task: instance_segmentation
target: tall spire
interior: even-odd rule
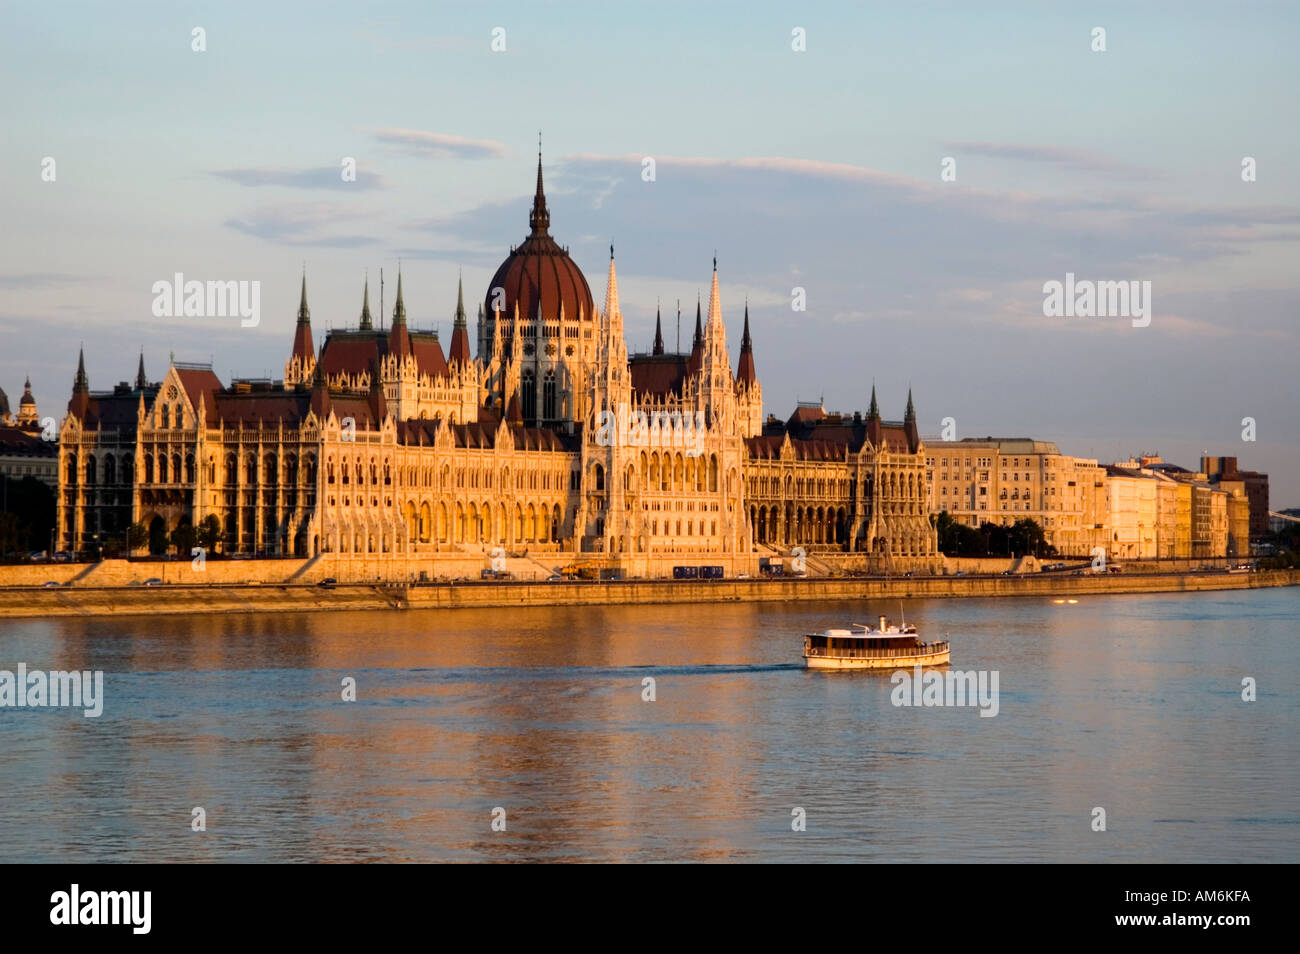
[[[310,323],[310,313],[308,309],[305,271],[305,266],[302,278],[300,299],[293,345],[290,361],[294,357],[302,358],[304,362],[309,362],[314,356]]]
[[[74,381],[73,393],[84,393],[89,391],[88,378],[85,370],[84,359],[84,345],[79,351],[79,356],[78,367]]]
[[[393,319],[394,325],[400,323],[405,325],[406,313],[403,297],[401,269],[399,264],[396,300],[393,312]]]
[[[617,316],[621,316],[619,303],[613,244],[610,248],[610,257],[605,302],[604,317],[607,324]]]
[[[881,418],[878,406],[875,386],[873,382],[872,388],[870,404],[867,417],[868,420],[877,419]]]
[[[915,412],[914,408],[911,388],[909,386],[908,398],[904,421],[907,422],[915,421]]]
[[[365,331],[369,331],[373,330],[373,324],[370,310],[368,294],[368,274],[365,280],[363,296],[363,307],[360,318],[360,330]]]
[[[697,292],[697,308],[696,323],[691,352],[687,364],[687,370],[690,375],[699,371],[702,365],[704,346],[704,339],[700,298]]]
[[[135,388],[142,389],[147,387],[148,383],[144,364],[143,347],[140,353],[137,373],[135,381]]]
[[[458,363],[466,368],[471,362],[471,358],[467,327],[467,322],[463,299],[463,280],[458,278],[458,299],[454,317],[454,324],[448,359],[449,363]]]
[[[710,299],[710,306],[708,316],[708,325],[712,326],[716,323],[720,324],[722,320],[717,267],[717,259],[715,254],[713,261],[712,281]]]
[[[529,221],[533,237],[547,235],[549,226],[549,214],[544,193],[543,180],[541,145],[539,131],[539,144],[536,189]]]
[[[655,335],[652,353],[655,355],[663,355],[665,351],[661,325],[661,314],[660,309],[657,305],[656,314],[656,326]]]
[[[752,385],[757,381],[754,364],[752,344],[749,325],[748,305],[746,300],[744,316],[744,329],[737,373],[737,383]]]
[[[393,311],[393,319],[389,339],[388,352],[398,358],[402,358],[412,353],[410,338],[406,324],[406,312],[403,295],[401,270],[399,265],[396,301]]]

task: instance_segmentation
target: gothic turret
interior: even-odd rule
[[[299,307],[292,350],[289,358],[286,362],[284,384],[288,390],[309,383],[315,368],[316,360],[312,339],[309,310],[307,300],[305,270],[302,279]]]
[[[543,185],[542,159],[541,152],[539,147],[535,194],[529,220],[532,235],[536,237],[547,235],[549,227],[549,217]]]
[[[472,361],[469,344],[466,315],[463,298],[463,281],[458,278],[458,298],[454,318],[453,332],[448,357],[448,365],[458,365],[463,369],[469,367]]]
[[[687,365],[687,373],[692,375],[698,372],[701,366],[704,348],[704,340],[700,298],[697,294],[697,308],[696,323],[691,353]]]
[[[911,388],[909,388],[908,397],[904,420],[904,428],[907,435],[911,451],[915,452],[919,445],[920,440]]]
[[[18,426],[23,427],[37,426],[39,422],[39,417],[31,388],[30,377],[26,377],[23,394],[20,400],[17,422]]]
[[[368,275],[364,284],[363,300],[363,306],[360,318],[360,323],[359,328],[363,331],[369,331],[373,330],[373,325],[369,302],[368,291]]]
[[[749,323],[748,306],[746,301],[744,316],[744,327],[737,373],[737,381],[740,386],[751,386],[757,382]]]
[[[652,355],[663,355],[665,351],[662,333],[660,309],[657,306],[655,336],[652,351]]]
[[[401,271],[399,266],[396,299],[393,310],[392,323],[389,340],[389,353],[400,360],[413,355],[409,334],[406,323],[406,309],[404,303]]]

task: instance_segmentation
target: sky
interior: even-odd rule
[[[1300,420],[1297,416],[1300,284],[1300,125],[1295,122],[1300,4],[1118,3],[329,3],[2,3],[0,7],[0,343],[0,382],[15,407],[28,373],[42,414],[63,415],[82,344],[93,390],[133,377],[141,347],[151,380],[176,361],[211,361],[219,376],[283,376],[305,266],[314,332],[356,324],[367,274],[376,311],[381,267],[388,311],[399,258],[410,324],[449,331],[460,273],[469,303],[482,300],[497,264],[526,236],[540,129],[553,236],[568,247],[601,303],[611,241],[630,349],[649,350],[658,305],[671,349],[679,300],[688,344],[696,295],[707,295],[715,252],[733,366],[747,300],[765,411],[786,418],[800,399],[838,410],[865,409],[874,382],[886,418],[901,418],[910,386],[924,435],[952,417],[958,437],[1030,436],[1104,463],[1148,451],[1193,468],[1203,450],[1270,473],[1272,508],[1300,506]],[[187,279],[261,282],[261,323],[244,329],[237,318],[154,317],[152,285],[180,271]],[[1079,280],[1151,282],[1151,324],[1106,317],[1045,318],[1043,286],[1073,273]],[[357,160],[355,182],[339,175],[345,157]],[[1242,181],[1244,158],[1254,159],[1255,181]]]

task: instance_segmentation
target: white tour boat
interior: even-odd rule
[[[829,629],[820,633],[804,635],[804,655],[807,668],[845,670],[878,669],[899,669],[917,665],[928,666],[945,664],[950,661],[949,643],[947,639],[927,644],[921,640],[914,625],[892,625],[881,615],[877,629],[864,624],[854,624],[856,629]]]

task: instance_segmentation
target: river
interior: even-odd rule
[[[901,606],[925,637],[951,635],[953,670],[998,672],[997,716],[982,717],[977,707],[896,707],[889,673],[817,673],[802,667],[800,633],[898,613],[899,603],[708,604],[0,621],[0,670],[103,670],[103,713],[95,719],[68,708],[0,708],[0,859],[7,861],[874,861],[1295,862],[1300,855],[1300,587],[1177,595],[1092,595],[1070,604],[1039,598],[911,600]],[[1256,701],[1241,699],[1246,677],[1257,680]],[[193,809],[202,807],[207,831],[192,831]],[[356,680],[356,701],[341,699],[346,677]],[[1095,808],[1104,808],[1106,831],[1094,831]]]

